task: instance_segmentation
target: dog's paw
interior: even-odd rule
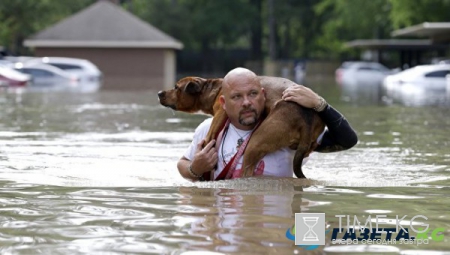
[[[242,175],[241,173],[241,177],[252,177],[253,175],[253,171],[249,170],[250,169],[245,169],[243,172],[241,169]]]

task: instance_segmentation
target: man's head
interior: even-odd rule
[[[219,100],[223,108],[226,112],[232,124],[241,129],[251,129],[255,127],[264,109],[265,99],[264,89],[262,87],[256,74],[249,70],[244,68],[236,68],[232,70],[224,77],[222,85],[222,94]]]

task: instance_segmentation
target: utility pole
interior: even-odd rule
[[[270,60],[275,60],[276,58],[276,35],[274,10],[274,0],[268,0],[268,7],[269,35],[269,43],[268,41],[269,47],[269,56]]]

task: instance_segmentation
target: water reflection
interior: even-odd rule
[[[382,101],[382,95],[383,97],[381,85],[382,84],[370,82],[362,82],[357,84],[351,83],[345,83],[341,84],[341,99],[344,101],[361,105],[380,104]]]
[[[450,106],[450,94],[447,94],[446,91],[436,91],[418,90],[413,87],[406,87],[402,90],[397,92],[393,92],[385,96],[384,101],[388,103],[400,103],[406,106]]]
[[[306,250],[293,244],[286,236],[286,231],[293,226],[295,212],[326,212],[326,228],[331,229],[339,227],[338,215],[356,215],[361,218],[369,214],[389,214],[388,219],[395,219],[395,215],[408,215],[409,220],[416,212],[428,216],[427,222],[433,228],[445,225],[448,219],[440,213],[439,206],[450,201],[445,196],[445,189],[404,188],[348,188],[318,186],[311,182],[294,179],[250,178],[246,187],[242,181],[229,181],[226,188],[212,188],[215,184],[209,183],[210,187],[196,185],[161,188],[106,188],[94,187],[88,188],[30,185],[2,182],[2,207],[1,214],[3,245],[0,249],[2,253],[27,254],[32,253],[57,254],[80,253],[84,254],[105,253],[139,253],[178,254],[184,251],[210,251],[228,254],[304,254]],[[419,248],[416,254],[426,254],[430,251],[446,249],[446,242],[436,242],[421,246],[401,245],[331,245],[330,233],[326,237],[326,244],[310,253],[340,254],[351,253],[383,253],[394,251],[398,254],[410,253]],[[405,220],[402,224],[408,228],[409,221]],[[415,197],[406,194],[421,194]],[[392,205],[394,201],[402,206]]]

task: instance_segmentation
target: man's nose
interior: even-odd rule
[[[243,99],[243,105],[246,106],[251,104],[251,102],[247,96],[244,96]]]

